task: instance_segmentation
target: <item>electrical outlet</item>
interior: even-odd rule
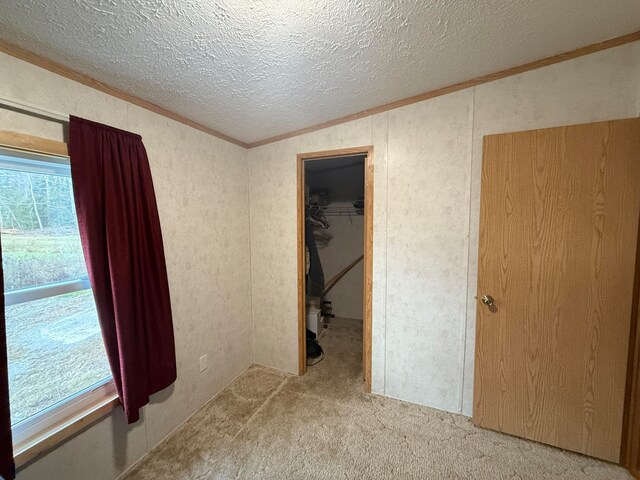
[[[200,372],[204,372],[208,367],[208,358],[207,354],[205,354],[201,356],[199,360],[200,368]]]

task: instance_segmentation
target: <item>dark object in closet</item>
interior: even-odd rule
[[[335,314],[332,313],[332,302],[330,301],[325,300],[322,302],[322,306],[321,315],[324,317],[328,317],[335,318]]]
[[[309,280],[307,286],[307,293],[312,296],[320,296],[324,288],[324,275],[315,239],[313,233],[313,226],[307,221],[305,225],[305,242],[309,252]]]
[[[330,225],[324,213],[323,207],[316,205],[308,205],[306,213],[306,221],[311,223],[314,227],[325,229],[329,229]]]
[[[360,215],[364,215],[365,202],[364,199],[357,199],[353,204],[353,205],[356,210],[355,214]]]
[[[322,348],[317,341],[315,333],[308,329],[306,329],[306,345],[307,361],[307,365],[313,365],[321,361],[324,357],[323,349]]]

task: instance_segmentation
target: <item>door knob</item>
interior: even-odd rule
[[[482,303],[488,306],[489,307],[491,307],[495,305],[494,298],[489,295],[483,295],[483,296],[481,299]]]

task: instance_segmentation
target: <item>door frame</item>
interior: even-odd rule
[[[629,348],[627,371],[627,382],[625,394],[625,407],[623,419],[623,429],[621,447],[621,456],[620,463],[628,469],[635,478],[640,479],[640,222],[639,222],[635,277],[634,286]]]
[[[372,320],[372,283],[373,261],[373,176],[374,172],[373,151],[373,146],[368,146],[304,153],[298,154],[296,162],[297,176],[297,246],[298,302],[298,369],[299,375],[304,375],[307,369],[306,360],[306,290],[305,269],[306,265],[305,244],[305,187],[304,162],[342,156],[366,155],[364,177],[365,192],[364,229],[363,318],[363,365],[364,389],[368,394],[371,390],[372,334],[371,330]]]

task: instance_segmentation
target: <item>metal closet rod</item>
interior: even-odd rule
[[[319,208],[322,210],[325,216],[362,216],[364,213],[364,208],[359,208],[351,206],[320,206]]]
[[[68,123],[69,121],[69,114],[65,114],[57,112],[25,102],[14,100],[6,97],[0,96],[0,106],[11,110],[29,113],[39,117],[49,119],[57,122]]]

